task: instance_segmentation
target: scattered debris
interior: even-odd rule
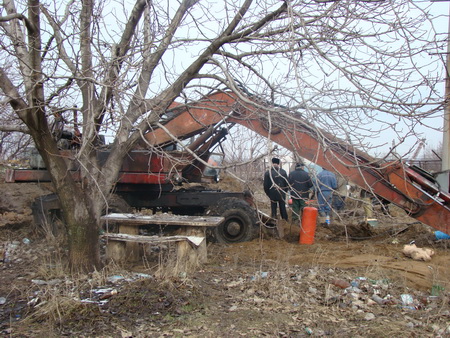
[[[60,279],[53,279],[48,281],[35,279],[33,279],[30,281],[34,284],[39,285],[50,285],[50,286],[54,285],[58,285],[63,281]]]
[[[432,249],[428,248],[418,248],[415,244],[412,244],[408,245],[404,245],[403,251],[402,251],[406,256],[419,261],[430,261],[435,252]]]
[[[372,313],[367,313],[364,318],[366,321],[370,321],[375,319],[376,318],[374,314]]]
[[[346,289],[352,285],[348,282],[343,280],[334,279],[336,280],[332,280],[331,284],[332,284],[340,288],[345,289]]]

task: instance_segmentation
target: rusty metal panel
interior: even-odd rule
[[[6,182],[12,183],[17,182],[50,182],[51,180],[49,173],[45,170],[25,169],[17,169],[11,170],[7,174],[7,178]]]
[[[164,184],[168,182],[168,176],[163,173],[140,173],[120,172],[118,183],[127,184]]]
[[[141,151],[132,151],[128,153],[124,160],[121,171],[126,172],[156,173],[163,172],[163,161],[162,157],[148,151],[143,150]]]
[[[29,169],[15,169],[8,173],[8,183],[21,182],[51,182],[51,176],[47,170]],[[69,171],[76,181],[80,181],[80,176],[79,171]]]

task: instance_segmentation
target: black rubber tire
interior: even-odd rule
[[[207,210],[206,215],[211,216],[221,216],[225,218],[223,222],[209,231],[210,239],[215,242],[228,244],[249,241],[257,237],[258,231],[256,211],[245,201],[238,198],[230,197],[221,199],[216,205],[212,206]]]

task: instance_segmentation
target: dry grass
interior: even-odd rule
[[[87,318],[100,315],[98,307],[88,304],[81,303],[78,299],[75,299],[69,295],[60,294],[61,290],[48,290],[41,293],[40,302],[34,308],[32,313],[23,320],[24,325],[35,323],[45,323],[50,327],[55,326],[57,327],[62,325],[69,320],[72,321],[76,318]],[[82,325],[88,324],[87,322]]]

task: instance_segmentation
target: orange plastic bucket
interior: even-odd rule
[[[304,207],[302,215],[302,221],[300,229],[300,233],[299,244],[313,244],[315,235],[316,225],[318,213],[318,209],[314,207]]]

